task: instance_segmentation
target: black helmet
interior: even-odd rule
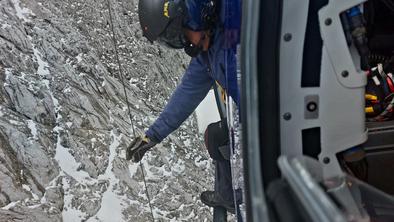
[[[184,44],[183,43],[184,39],[183,34],[183,23],[186,13],[186,8],[184,0],[139,0],[139,4],[138,9],[140,24],[144,35],[147,39],[153,42],[157,40],[163,42],[169,46],[173,48],[183,48]]]

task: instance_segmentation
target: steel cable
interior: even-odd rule
[[[124,81],[124,76],[122,70],[118,52],[117,45],[116,35],[114,29],[112,14],[111,6],[110,4],[110,0],[107,0],[110,21],[112,34],[112,39],[114,47],[116,59],[117,61],[120,75],[120,79],[123,86],[123,89],[127,105],[128,113],[133,134],[134,138],[136,138],[136,136],[135,129],[131,112],[130,105],[128,99],[125,82]],[[154,217],[152,205],[147,186],[145,174],[143,165],[142,164],[142,159],[139,163],[139,165],[141,170],[146,194],[148,201],[149,206],[152,219],[153,222],[154,222]]]

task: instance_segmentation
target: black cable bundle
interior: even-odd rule
[[[370,53],[368,57],[368,59],[370,67],[375,67],[379,64],[383,64],[384,70],[386,70],[388,72],[394,72],[394,56],[388,56],[380,54],[376,54]]]
[[[391,0],[381,0],[386,6],[388,8],[392,11],[394,12],[394,2]]]

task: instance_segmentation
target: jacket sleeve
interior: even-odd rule
[[[207,67],[203,61],[202,55],[192,59],[182,79],[180,84],[173,93],[163,111],[155,122],[150,127],[145,134],[154,141],[160,142],[183,123],[196,108],[203,99],[204,99],[214,82],[207,70]]]

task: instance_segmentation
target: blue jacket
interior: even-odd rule
[[[225,47],[225,34],[223,24],[225,23],[219,21],[216,25],[211,41],[209,50],[192,59],[180,83],[172,95],[163,111],[155,122],[150,127],[145,134],[153,140],[160,142],[172,132],[178,128],[191,114],[205,97],[215,82],[216,81],[223,87],[232,98],[238,106],[239,104],[239,91],[236,78],[236,59],[234,47]],[[193,23],[198,24],[198,21]]]

